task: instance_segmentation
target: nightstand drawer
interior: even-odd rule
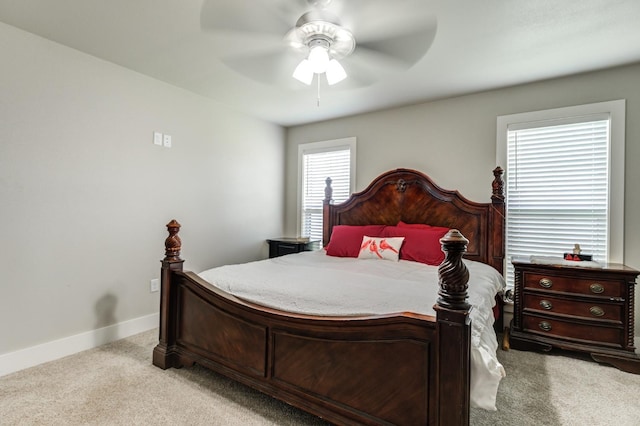
[[[626,288],[621,284],[619,280],[611,280],[589,279],[548,274],[524,273],[524,289],[558,292],[609,298],[613,297],[618,298],[622,298],[626,293]]]
[[[590,344],[606,344],[607,346],[620,347],[620,342],[624,340],[623,329],[614,327],[600,326],[593,323],[580,323],[533,315],[523,314],[523,329],[527,332],[546,335],[544,336],[557,337],[564,339],[571,339]]]
[[[292,238],[282,237],[284,238],[272,239],[268,239],[267,241],[269,245],[269,257],[271,258],[307,251],[316,250],[320,249],[320,240],[312,240],[301,238]]]
[[[296,244],[283,243],[279,243],[276,247],[276,251],[275,256],[281,256],[289,254],[297,253],[303,250],[303,246]]]
[[[623,323],[624,306],[620,304],[601,303],[601,301],[581,301],[556,297],[544,294],[525,294],[523,304],[525,312],[529,312],[533,311],[570,316],[580,317],[585,319],[611,321],[619,324]]]

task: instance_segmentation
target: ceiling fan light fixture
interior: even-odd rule
[[[326,75],[327,81],[329,85],[333,85],[345,79],[347,76],[346,72],[340,63],[335,59],[331,59],[327,67],[326,71]]]
[[[350,31],[339,25],[338,19],[322,11],[315,11],[304,14],[298,21],[296,27],[289,32],[285,38],[290,46],[299,51],[307,54],[306,58],[302,60],[293,73],[293,77],[305,84],[310,85],[313,79],[313,74],[325,74],[329,85],[335,84],[345,79],[347,75],[343,67],[338,61],[352,53],[356,45],[355,39]]]
[[[297,80],[307,85],[311,85],[313,79],[314,73],[311,63],[308,59],[303,59],[300,63],[296,68],[292,76]]]
[[[327,46],[320,43],[317,43],[311,47],[308,59],[314,73],[319,74],[326,72],[328,66],[330,61],[329,54]]]

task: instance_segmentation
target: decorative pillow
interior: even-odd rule
[[[376,237],[364,236],[362,242],[358,258],[363,259],[380,259],[398,261],[399,256],[404,237]]]
[[[382,237],[386,225],[366,225],[362,226],[338,225],[333,227],[331,238],[326,248],[326,254],[331,256],[342,257],[358,257],[363,237],[366,235],[376,237]]]
[[[414,261],[431,265],[437,266],[444,260],[445,256],[439,240],[448,232],[449,228],[439,227],[431,227],[427,228],[421,227],[415,227],[389,226],[385,228],[384,235],[390,237],[404,237],[405,239],[400,252],[400,259]]]

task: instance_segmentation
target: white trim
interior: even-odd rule
[[[611,141],[610,148],[610,177],[611,197],[608,205],[616,207],[609,210],[609,262],[624,263],[624,181],[625,129],[626,99],[595,103],[501,116],[497,116],[496,165],[507,165],[507,131],[510,126],[515,126],[519,124],[598,114],[607,114],[610,118]]]
[[[324,141],[305,143],[298,145],[298,163],[297,192],[296,235],[300,235],[302,208],[302,193],[303,183],[302,185],[303,174],[302,169],[303,165],[302,161],[303,155],[316,152],[325,152],[342,149],[349,147],[350,151],[350,193],[355,193],[356,161],[356,137],[348,137],[344,138]]]
[[[12,352],[0,355],[0,377],[11,373],[93,348],[158,327],[159,323],[159,312],[109,326],[60,339]]]

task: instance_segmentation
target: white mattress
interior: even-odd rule
[[[374,315],[407,312],[435,315],[433,307],[437,298],[438,286],[437,267],[404,260],[396,262],[386,260],[343,258],[327,256],[323,249],[237,265],[228,265],[204,271],[199,274],[203,279],[225,291],[250,302],[290,312],[328,316]],[[502,277],[495,269],[482,263],[464,260],[470,272],[469,289],[469,301],[474,307],[470,314],[472,322],[471,375],[471,406],[495,411],[495,402],[498,385],[505,372],[496,357],[498,345],[493,327],[494,320],[492,310],[495,303],[495,294],[503,290],[505,284]]]

